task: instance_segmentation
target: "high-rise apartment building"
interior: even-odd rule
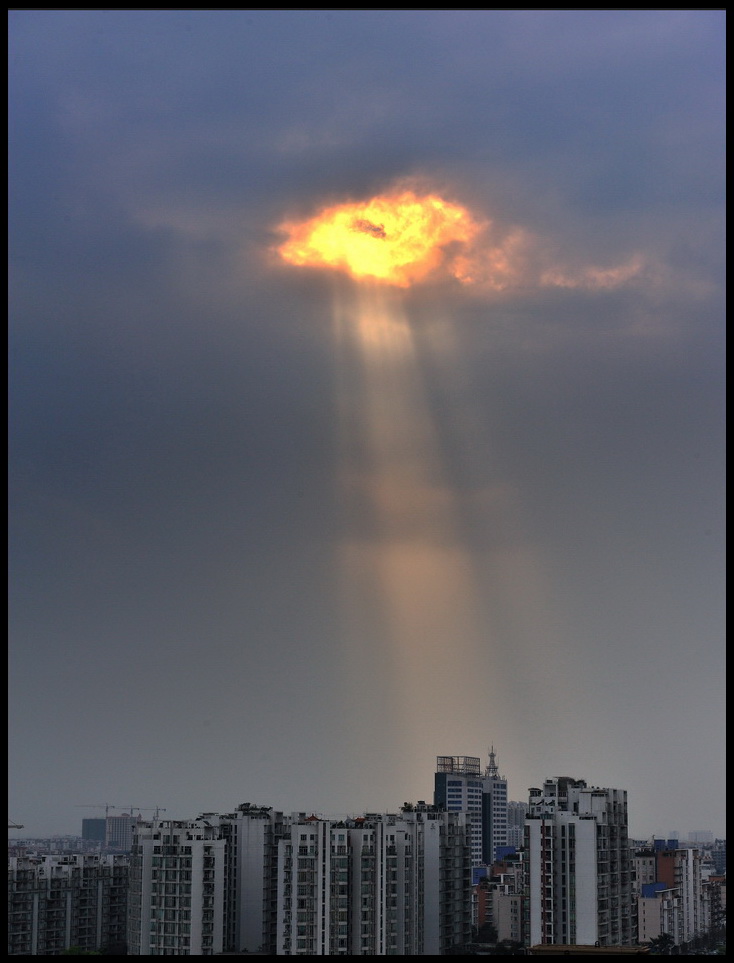
[[[103,818],[86,818],[82,820],[82,840],[90,842],[96,842],[100,844],[100,848],[105,846],[106,838],[106,820]]]
[[[405,808],[400,814],[372,814],[352,820],[334,822],[315,817],[293,818],[289,839],[281,840],[277,955],[442,955],[449,947],[469,942],[471,935],[470,864],[465,815],[437,811],[431,806]]]
[[[127,813],[123,813],[118,816],[107,816],[105,820],[105,848],[109,850],[115,850],[120,852],[129,853],[132,845],[133,829],[139,817]]]
[[[498,941],[507,940],[515,942],[523,942],[524,874],[524,864],[520,855],[516,854],[501,863],[496,863],[489,881],[489,909],[488,918],[496,930]]]
[[[528,809],[528,804],[516,801],[509,801],[507,805],[507,845],[516,849],[520,849],[524,843],[524,829],[525,819]]]
[[[702,906],[702,896],[701,891],[702,881],[700,852],[696,849],[684,848],[676,849],[663,849],[656,852],[656,869],[657,881],[663,884],[669,889],[677,891],[680,902],[680,926],[675,943],[688,943],[704,930],[701,918]]]
[[[222,952],[224,945],[225,884],[227,870],[225,844],[218,827],[201,819],[192,821],[166,820],[140,821],[135,825],[130,861],[130,885],[127,938],[129,955],[212,955]]]
[[[127,856],[114,854],[65,854],[55,855],[9,857],[9,880],[8,955],[58,955],[73,946],[91,952],[105,947],[110,954],[124,954],[126,927],[129,864]]]
[[[582,780],[559,777],[545,781],[542,788],[531,789],[525,827],[526,884],[528,894],[526,939],[530,946],[543,943],[612,946],[628,946],[636,941],[636,916],[633,912],[631,863],[628,841],[626,791],[590,787]]]
[[[274,955],[441,955],[451,946],[468,942],[471,934],[471,874],[466,816],[462,813],[446,813],[427,806],[405,807],[400,814],[371,814],[341,821],[298,812],[289,816],[246,804],[229,814],[204,814],[191,821],[159,820],[138,823],[132,845],[128,955],[214,955],[219,953],[262,950]]]
[[[438,756],[434,781],[434,804],[450,812],[467,812],[470,830],[473,867],[492,865],[498,855],[498,850],[508,845],[507,799],[507,780],[499,774],[494,749],[489,752],[489,764],[482,773],[479,757],[463,756]]]
[[[676,889],[669,889],[662,883],[644,883],[640,888],[640,894],[637,898],[638,942],[645,944],[657,939],[664,934],[669,935],[677,946],[682,942],[682,919],[680,895]]]

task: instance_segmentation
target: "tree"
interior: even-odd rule
[[[491,923],[486,922],[482,924],[478,929],[476,938],[476,942],[487,944],[496,944],[498,939],[498,933],[496,927]]]
[[[675,945],[673,937],[668,933],[662,933],[661,935],[651,940],[650,941],[650,949],[652,954],[661,954],[670,955],[672,947]]]

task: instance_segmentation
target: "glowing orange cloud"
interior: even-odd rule
[[[282,227],[289,239],[277,249],[283,259],[295,265],[333,268],[345,271],[356,279],[376,279],[402,288],[424,279],[442,265],[455,277],[462,275],[455,260],[458,247],[469,243],[481,229],[467,210],[434,194],[419,196],[408,190],[377,196],[366,202],[347,203],[330,207],[303,223],[285,223]],[[445,249],[450,245],[454,246],[453,255]]]

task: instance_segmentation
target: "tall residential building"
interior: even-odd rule
[[[656,867],[657,881],[669,888],[677,890],[680,899],[681,917],[680,937],[675,942],[688,943],[703,931],[701,886],[702,881],[700,853],[697,849],[679,848],[659,850],[656,854]]]
[[[90,842],[96,842],[100,844],[100,847],[104,847],[106,839],[106,822],[105,818],[86,818],[82,820],[82,840]]]
[[[128,955],[213,955],[224,950],[224,929],[226,861],[225,844],[217,826],[208,825],[206,821],[155,820],[151,823],[138,822],[135,829],[130,860],[130,883],[128,925]]]
[[[54,854],[56,855],[9,857],[8,955],[58,955],[72,946],[91,951],[105,948],[113,955],[124,955],[126,928],[129,865],[127,856],[116,854]]]
[[[638,932],[638,941],[643,944],[647,944],[665,934],[669,935],[677,946],[682,942],[682,925],[681,902],[679,892],[675,889],[666,888],[664,883],[644,883],[640,889],[640,894],[637,898]]]
[[[277,871],[278,843],[287,831],[287,817],[271,808],[244,803],[236,808],[235,812],[224,814],[206,813],[199,817],[209,827],[215,829],[226,844],[225,891],[225,926],[223,936],[223,946],[256,952],[260,947],[271,947],[275,945],[277,929]]]
[[[118,816],[106,816],[105,849],[129,853],[132,845],[133,829],[139,817],[127,813],[123,813]]]
[[[528,809],[528,804],[516,801],[509,801],[507,805],[507,845],[516,849],[520,849],[523,845],[524,841],[524,829],[525,819]]]
[[[494,865],[489,881],[489,892],[490,910],[489,917],[497,932],[497,941],[510,940],[514,942],[523,942],[524,864],[520,855],[508,856],[506,861]]]
[[[469,941],[471,930],[471,875],[465,814],[440,812],[429,806],[407,807],[399,814],[375,814],[341,821],[298,812],[289,816],[246,804],[229,814],[206,813],[191,821],[159,820],[138,823],[132,846],[128,955],[214,955],[219,953],[263,950],[272,955],[440,955],[451,946]]]
[[[668,841],[654,840],[653,845],[635,851],[632,862],[634,877],[633,894],[636,898],[639,942],[645,943],[663,934],[669,935],[677,946],[687,944],[713,927],[710,898],[712,891],[704,886],[701,855],[697,849],[677,848],[675,838]],[[706,895],[710,899],[707,906]]]
[[[623,790],[588,787],[584,781],[558,776],[530,790],[529,809],[525,823],[526,886],[528,895],[527,916],[527,941],[531,946],[543,943],[612,946],[631,946],[636,940],[636,916],[633,912],[631,862],[628,844],[627,799]]]
[[[421,806],[405,808],[400,814],[371,814],[355,819],[337,822],[316,817],[293,817],[290,837],[280,842],[279,874],[278,937],[276,955],[443,955],[450,947],[467,943],[471,937],[471,874],[465,816]]]
[[[438,756],[434,781],[434,804],[450,812],[466,812],[469,824],[473,867],[491,865],[499,856],[498,850],[508,845],[507,828],[507,780],[500,775],[496,762],[496,755],[492,747],[489,754],[489,764],[482,774],[479,757],[463,756]]]

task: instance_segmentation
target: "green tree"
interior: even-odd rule
[[[497,944],[498,934],[496,927],[491,923],[488,922],[483,924],[477,929],[476,942],[484,944]]]
[[[670,955],[672,947],[675,945],[673,937],[668,933],[662,933],[661,935],[655,938],[650,941],[650,949],[652,954],[661,954]]]

